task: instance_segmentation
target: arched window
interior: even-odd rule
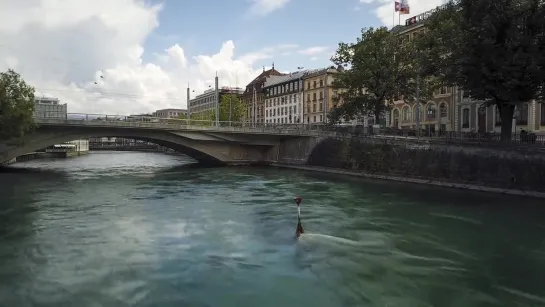
[[[393,114],[394,121],[396,119],[399,119],[400,114],[399,109],[395,108],[397,109],[394,109]]]
[[[439,108],[440,110],[440,117],[442,118],[446,118],[448,115],[447,107],[446,103],[441,103]]]
[[[405,106],[402,111],[403,116],[402,119],[403,122],[410,122],[411,120],[411,109],[407,106]]]
[[[424,112],[425,114],[424,106],[421,104],[417,105],[415,104],[414,108],[413,106],[413,110],[414,122],[415,122],[419,120],[421,121],[424,120]],[[419,107],[419,112],[416,111]],[[418,113],[419,113],[419,117],[418,118]],[[417,107],[418,105],[418,108]]]
[[[427,105],[426,112],[426,118],[429,120],[435,120],[436,118],[436,107],[434,103],[430,103]]]
[[[399,109],[395,108],[393,111],[393,125],[394,127],[398,127],[399,125],[399,120],[400,114]]]

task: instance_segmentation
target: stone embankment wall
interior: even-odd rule
[[[272,159],[280,164],[303,165],[322,169],[326,168],[349,171],[353,173],[369,174],[378,178],[416,179],[411,182],[434,181],[446,186],[466,187],[474,186],[494,188],[501,192],[501,189],[538,192],[545,193],[545,151],[538,148],[516,148],[482,147],[462,145],[437,145],[404,141],[397,141],[368,138],[327,138],[323,139],[297,139],[287,141],[278,148],[277,159]]]

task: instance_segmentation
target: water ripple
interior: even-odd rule
[[[186,157],[153,154],[116,152],[95,154],[68,160],[36,161],[20,164],[15,172],[0,172],[0,306],[262,306],[407,306],[540,306],[545,304],[545,246],[540,234],[545,224],[539,211],[529,203],[527,214],[519,203],[514,210],[499,207],[500,198],[488,209],[482,205],[477,208],[458,204],[482,204],[491,199],[467,192],[461,197],[444,190],[428,189],[429,203],[421,190],[405,186],[295,171],[253,168],[199,168],[182,166],[194,162]],[[305,233],[298,241],[294,238],[296,208],[293,199],[294,194],[303,196],[302,213]]]

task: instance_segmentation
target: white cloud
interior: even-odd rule
[[[267,15],[273,12],[282,8],[288,3],[291,1],[289,0],[251,0],[253,3],[250,8],[249,12],[254,15],[263,16]]]
[[[408,0],[410,7],[410,14],[406,15],[401,15],[401,19],[398,18],[397,12],[394,18],[394,0],[359,0],[360,3],[364,5],[371,5],[378,6],[375,10],[376,15],[380,19],[383,24],[387,26],[391,26],[395,23],[396,24],[401,20],[401,24],[404,24],[405,20],[411,17],[422,13],[435,8],[445,3],[447,0]]]
[[[202,92],[212,83],[217,70],[221,85],[236,85],[243,86],[261,72],[261,67],[254,70],[252,66],[258,60],[271,58],[277,54],[296,49],[297,45],[286,45],[274,46],[239,56],[235,56],[235,44],[226,40],[216,54],[188,56],[181,45],[176,44],[156,54],[150,64],[143,61],[143,42],[159,25],[158,14],[162,7],[139,0],[76,0],[64,1],[42,0],[20,0],[15,1],[0,1],[0,72],[12,67],[23,76],[27,82],[35,86],[39,95],[58,97],[63,102],[68,103],[69,112],[121,114],[151,112],[164,107],[186,107],[186,89],[188,82],[195,91],[192,95]]]
[[[298,51],[299,53],[304,55],[311,56],[322,54],[327,52],[331,48],[324,46],[313,46],[315,47],[311,47],[303,49]]]

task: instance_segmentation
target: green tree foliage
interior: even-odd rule
[[[402,43],[396,33],[389,31],[386,27],[362,29],[361,35],[355,43],[340,43],[335,55],[331,59],[335,64],[349,68],[336,75],[333,87],[339,89],[339,95],[340,105],[331,112],[330,122],[336,123],[342,118],[353,119],[361,115],[369,115],[374,116],[377,123],[382,115],[389,110],[394,100],[402,97],[408,103],[414,103],[418,84],[420,96],[420,101],[425,101],[431,96],[436,85],[433,78],[424,78],[425,74],[421,74],[420,56],[417,49],[410,43]]]
[[[219,120],[225,122],[229,121],[238,123],[242,122],[245,114],[246,108],[244,104],[238,96],[233,94],[226,94],[221,97],[220,110],[220,116]]]
[[[500,112],[502,125],[501,130],[502,138],[509,139],[512,132],[512,120],[516,106],[535,99],[543,99],[545,79],[545,3],[540,0],[453,0],[444,7],[431,16],[426,25],[428,31],[419,41],[419,47],[425,54],[426,71],[439,77],[444,83],[460,86],[464,91],[468,91],[472,98],[483,101],[484,105],[496,105]]]
[[[245,105],[237,95],[231,94],[221,95],[221,100],[219,112],[219,122],[228,122],[230,118],[234,125],[236,123],[242,122],[246,109]],[[190,124],[195,125],[203,125],[210,126],[215,124],[216,116],[215,109],[192,113],[190,114],[190,118],[193,122]],[[185,116],[181,118],[185,119]],[[226,126],[226,123],[222,124]]]
[[[16,138],[20,138],[33,129],[35,125],[34,116],[34,88],[26,84],[19,74],[10,69],[6,72],[0,73],[0,140],[6,140]]]
[[[214,125],[215,115],[215,111],[213,110],[205,110],[207,111],[203,111],[190,114],[191,125],[210,126]],[[182,118],[186,119],[186,115]]]

